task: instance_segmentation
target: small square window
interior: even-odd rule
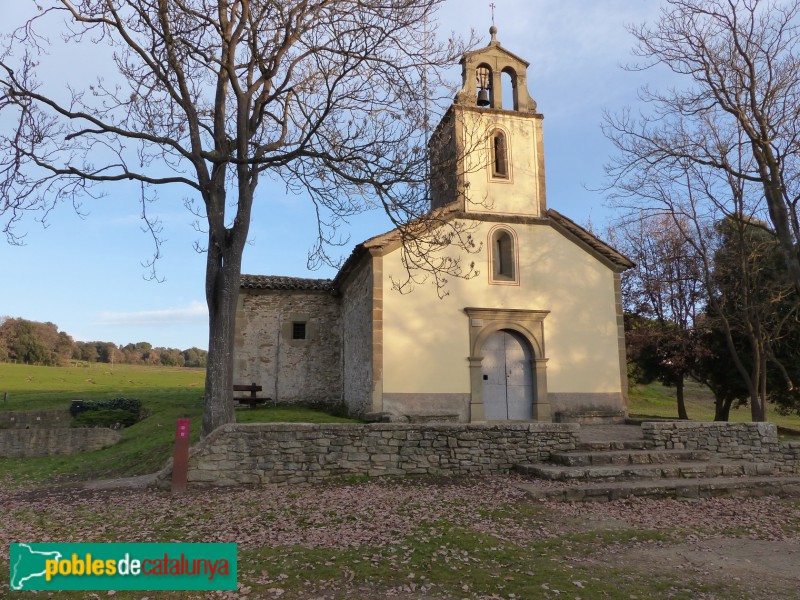
[[[306,340],[306,322],[293,322],[292,327],[292,340]]]

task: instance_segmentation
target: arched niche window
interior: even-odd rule
[[[516,237],[512,231],[508,229],[500,227],[496,227],[490,233],[490,245],[491,281],[495,283],[519,284],[519,275],[517,261]]]
[[[503,131],[498,129],[492,132],[490,139],[490,150],[491,158],[490,171],[492,179],[499,179],[508,180],[510,177],[510,166],[507,135]]]

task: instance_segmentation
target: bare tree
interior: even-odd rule
[[[797,312],[798,298],[784,273],[784,286],[769,281],[769,273],[775,273],[774,264],[768,262],[771,240],[778,247],[777,236],[758,216],[764,212],[764,200],[759,183],[685,157],[669,156],[655,161],[633,159],[623,174],[609,166],[614,183],[613,200],[624,211],[622,220],[636,220],[665,217],[671,221],[675,232],[692,247],[707,303],[706,314],[721,331],[731,359],[746,389],[754,422],[764,420],[767,395],[767,362],[771,361],[788,379],[788,375],[772,347],[786,332],[786,328]],[[695,130],[697,137],[734,149],[728,153],[728,159],[738,172],[746,172],[754,160],[738,141],[739,131],[726,129],[712,120]],[[629,138],[615,137],[622,161],[643,148],[638,142],[631,144]],[[759,229],[764,237],[757,242],[752,229]],[[792,305],[778,314],[775,307],[780,305]],[[736,339],[745,339],[746,349],[737,343]],[[787,299],[786,286],[793,290]]]
[[[57,203],[100,192],[106,183],[132,181],[141,184],[143,207],[163,185],[183,185],[206,235],[206,294],[209,312],[209,347],[202,434],[234,419],[231,401],[233,334],[241,266],[256,190],[262,175],[281,177],[290,189],[307,194],[317,209],[319,242],[310,258],[330,261],[325,245],[337,241],[336,228],[347,216],[374,206],[382,206],[406,240],[419,240],[436,231],[433,242],[406,245],[409,266],[425,272],[440,286],[447,275],[464,276],[460,261],[431,252],[452,243],[468,246],[472,240],[451,221],[432,216],[432,226],[418,220],[427,210],[426,137],[430,115],[451,93],[434,96],[430,90],[443,90],[438,67],[451,64],[468,48],[454,40],[444,44],[433,42],[434,14],[442,0],[46,0],[35,18],[6,38],[0,61],[0,113],[6,123],[14,122],[0,137],[0,210],[6,216],[5,233],[13,243],[17,220],[28,210],[50,211]],[[36,73],[55,26],[67,48],[92,42],[112,54],[118,77],[105,76],[86,89],[53,90]],[[159,225],[149,220],[143,208],[144,218],[158,244]]]
[[[616,246],[636,263],[636,267],[623,274],[623,305],[626,313],[642,320],[630,323],[626,336],[629,355],[638,365],[645,380],[658,379],[676,389],[678,415],[679,419],[688,419],[684,396],[684,380],[693,370],[695,359],[701,350],[695,330],[696,322],[703,310],[706,293],[702,283],[702,268],[695,247],[684,238],[683,233],[691,231],[685,222],[682,228],[677,228],[672,215],[660,213],[649,214],[636,212],[612,230]]]
[[[652,105],[653,113],[635,119],[629,111],[619,116],[607,115],[606,133],[623,151],[610,169],[615,177],[624,177],[629,169],[656,169],[662,161],[683,160],[718,170],[725,175],[760,186],[769,217],[783,253],[791,283],[800,293],[800,256],[797,251],[800,234],[797,205],[800,195],[800,171],[798,163],[800,124],[800,57],[799,2],[772,0],[666,0],[660,19],[654,24],[629,27],[637,43],[634,51],[643,61],[630,67],[634,70],[665,67],[677,76],[675,87],[667,90],[642,89],[641,98]],[[737,160],[743,154],[750,160]]]

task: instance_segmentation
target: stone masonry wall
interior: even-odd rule
[[[52,428],[70,428],[73,420],[69,410],[65,409],[55,410],[12,411],[6,412],[0,412],[0,429]]]
[[[437,475],[506,473],[517,463],[546,460],[552,452],[576,449],[579,428],[577,424],[534,424],[458,425],[356,424],[228,424],[217,429],[192,449],[189,462],[188,482],[201,485],[280,484],[312,483],[339,476],[358,475],[374,476],[426,474]],[[166,470],[161,476],[160,484],[168,484],[169,474]]]
[[[341,318],[339,301],[328,292],[313,290],[257,290],[241,289],[237,319],[234,358],[234,383],[246,385],[254,382],[262,387],[259,397],[270,398],[280,403],[301,403],[336,405],[342,400],[341,353]],[[306,322],[306,340],[293,340],[291,327],[294,321]],[[248,392],[236,392],[235,397],[248,396]]]
[[[680,422],[679,422],[646,422],[641,425],[646,446],[655,449],[693,449],[710,451],[722,454],[729,458],[774,463],[780,471],[796,473],[800,472],[800,442],[779,442],[776,425],[769,423]]]
[[[342,293],[343,326],[345,333],[343,342],[344,400],[348,411],[351,415],[360,416],[372,410],[372,381],[373,377],[372,366],[372,278],[371,261],[364,260],[356,273],[352,274]]]
[[[101,449],[116,444],[121,438],[121,433],[107,428],[60,428],[58,429],[10,429],[0,430],[0,457],[25,457],[73,454]]]

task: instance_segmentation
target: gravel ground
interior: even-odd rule
[[[635,578],[654,570],[686,582],[692,592],[677,590],[674,597],[711,598],[800,598],[800,503],[772,498],[689,500],[635,499],[608,503],[566,504],[531,502],[516,485],[526,480],[519,475],[484,478],[375,480],[366,483],[307,486],[194,490],[178,497],[150,489],[22,489],[7,479],[0,488],[0,558],[7,566],[9,543],[17,541],[179,541],[238,542],[240,552],[287,547],[345,551],[402,547],[419,534],[421,525],[434,532],[445,521],[504,543],[524,546],[586,533],[639,531],[658,532],[661,538],[628,539],[626,543],[600,543],[591,552],[571,553],[568,546],[562,551],[564,564],[587,565],[600,575],[609,567]],[[464,598],[505,597],[473,594],[468,587],[455,597],[432,581],[430,587],[390,589],[359,586],[346,578],[338,582],[313,582],[301,591],[284,590],[271,574],[227,597],[337,598],[350,597]],[[725,584],[739,590],[736,596],[718,596],[698,589]],[[587,598],[578,592],[565,593],[543,587],[541,598]],[[0,579],[0,597],[7,591],[7,582]]]

